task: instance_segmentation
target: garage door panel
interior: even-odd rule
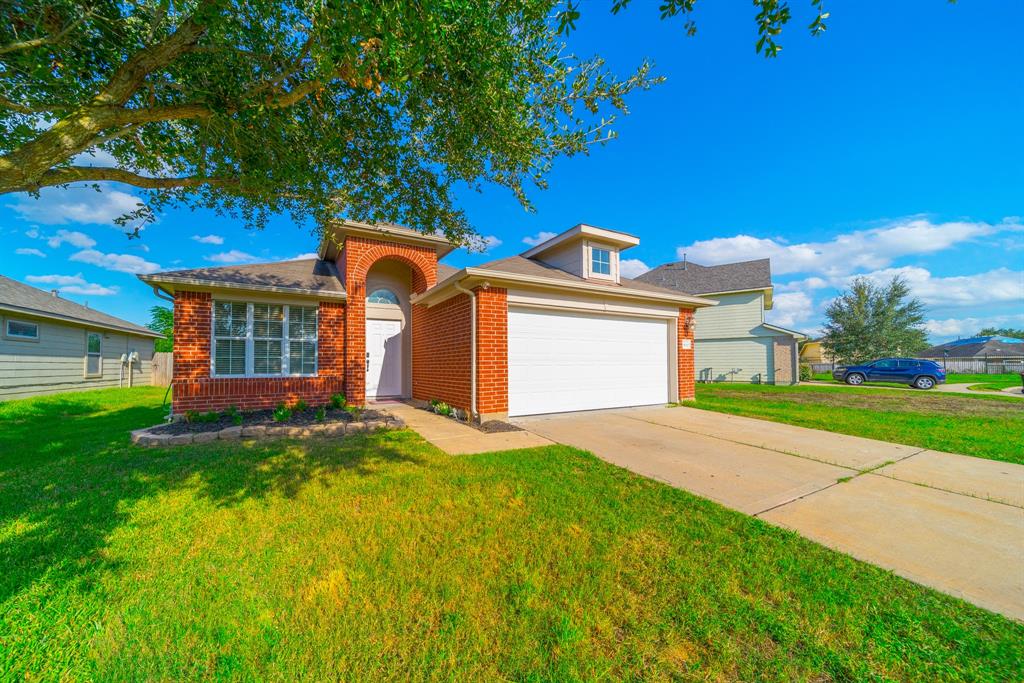
[[[509,414],[516,415],[582,410],[662,403],[669,399],[669,324],[664,320],[510,308],[509,313]]]

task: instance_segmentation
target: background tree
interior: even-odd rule
[[[1024,329],[1008,328],[1001,328],[990,327],[980,330],[976,336],[1000,336],[1020,339],[1024,339]]]
[[[913,356],[928,347],[927,336],[924,327],[924,306],[918,299],[911,297],[908,285],[901,277],[895,277],[886,285],[877,285],[866,278],[856,278],[848,289],[830,303],[826,310],[826,322],[822,343],[823,348],[845,364],[869,361],[880,357]]]
[[[457,183],[474,188],[487,181],[507,187],[528,207],[526,185],[541,187],[555,157],[579,154],[614,137],[615,114],[626,112],[625,96],[658,82],[646,60],[626,78],[610,73],[601,58],[581,59],[571,53],[561,37],[573,30],[580,6],[570,0],[418,0],[414,2],[363,0],[0,0],[0,193],[29,192],[81,182],[118,181],[143,189],[148,201],[119,221],[133,230],[167,204],[203,207],[237,216],[258,228],[275,212],[290,212],[298,221],[312,217],[318,223],[338,213],[367,221],[390,220],[463,240],[471,229],[451,198]],[[759,52],[778,55],[777,39],[792,13],[781,0],[754,0]],[[695,0],[665,0],[661,16],[685,16],[686,32],[692,34]],[[814,35],[825,29],[821,0],[811,0]],[[630,0],[610,0],[611,11],[620,12]]]
[[[165,339],[155,339],[154,350],[158,352],[173,351],[173,310],[167,306],[153,306],[150,310],[150,321],[147,325],[148,328],[165,336]]]

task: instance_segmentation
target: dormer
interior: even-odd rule
[[[639,238],[626,233],[580,224],[522,253],[521,256],[535,260],[560,269],[589,280],[619,284],[620,280],[620,251],[639,245]]]

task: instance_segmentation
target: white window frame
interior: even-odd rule
[[[99,332],[86,330],[85,337],[85,348],[84,369],[83,376],[86,378],[93,378],[102,377],[103,373],[103,334]],[[89,339],[94,335],[99,339],[100,345],[100,350],[95,353],[89,352]],[[98,360],[97,365],[97,372],[93,373],[89,372],[89,356],[96,356]]]
[[[272,302],[255,302],[260,304],[281,305],[284,309],[282,351],[281,373],[257,374],[254,370],[254,302],[246,302],[235,299],[222,299],[212,301],[211,315],[210,374],[212,378],[234,379],[246,378],[317,377],[319,369],[319,306],[315,302],[311,305],[299,304],[280,304]],[[218,303],[246,304],[246,335],[242,337],[221,337],[225,339],[245,341],[245,374],[217,374],[216,369],[216,309]],[[301,341],[311,341],[315,344],[314,365],[314,373],[290,373],[290,345],[289,314],[292,305],[301,308],[313,308],[316,322],[316,332],[312,338],[302,337]],[[260,340],[269,340],[275,341],[279,339],[261,337]]]
[[[585,271],[590,278],[613,281],[618,282],[617,272],[618,266],[616,249],[608,245],[587,242],[585,246]],[[608,273],[599,273],[594,270],[594,266],[595,258],[594,254],[595,250],[605,251],[608,255]]]
[[[5,318],[3,324],[4,338],[12,341],[16,341],[34,343],[38,343],[40,338],[40,327],[39,323],[26,320],[11,318]],[[34,337],[23,336],[23,335],[10,334],[9,327],[11,322],[34,326],[36,333]]]

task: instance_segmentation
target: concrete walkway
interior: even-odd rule
[[[453,455],[491,452],[552,445],[552,441],[530,431],[521,431],[486,433],[451,419],[399,402],[381,402],[376,404],[403,420],[407,426],[420,434],[424,439],[445,452]]]
[[[589,450],[605,460],[797,532],[820,543],[888,569],[904,577],[1019,620],[1024,620],[1024,466],[1010,464],[690,408],[656,407],[526,418],[515,422],[543,437]]]

